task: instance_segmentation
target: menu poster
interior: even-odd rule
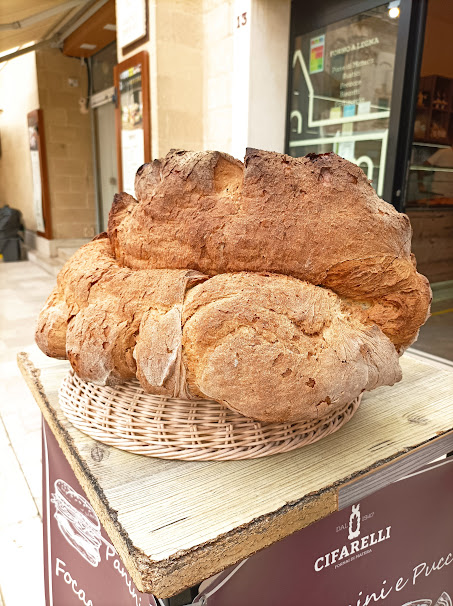
[[[120,190],[134,196],[134,182],[137,169],[146,162],[151,161],[150,126],[149,85],[148,70],[148,54],[143,51],[115,66],[114,71],[115,86],[118,92],[118,98],[116,112],[116,135],[118,166],[119,184]]]
[[[137,168],[144,164],[143,141],[143,129],[138,128],[132,131],[124,130],[121,133],[121,142],[123,162],[122,163],[122,176],[123,182],[122,191],[134,196],[135,185],[134,185]]]
[[[45,229],[42,202],[42,188],[41,183],[42,179],[41,170],[39,150],[39,142],[38,125],[28,126],[29,138],[29,143],[31,160],[33,191],[33,204],[35,220],[36,220],[37,231],[44,233]]]
[[[46,601],[46,606],[116,606],[157,606],[158,601],[151,595],[138,591],[115,548],[100,523],[84,492],[46,422],[43,419],[43,517],[44,539],[44,566]],[[96,461],[107,455],[108,451],[100,445],[92,448],[91,455]]]
[[[357,125],[353,132],[382,131],[387,128],[391,102],[397,38],[399,30],[397,20],[390,18],[386,4],[365,10],[350,17],[330,23],[322,28],[295,36],[292,69],[292,81],[291,110],[300,112],[303,118],[303,132],[298,134],[297,139],[313,139],[316,132],[313,128],[328,127],[319,132],[319,137],[334,136],[336,130],[329,113],[332,108],[339,106],[355,106],[355,114],[351,116],[343,115],[343,120]],[[371,120],[383,120],[379,123],[365,124],[367,113]],[[306,151],[297,147],[298,155]],[[376,157],[372,160],[378,163],[381,159]],[[326,151],[324,147],[317,151]]]
[[[116,0],[116,9],[117,17],[116,21],[117,27],[118,46],[122,49],[147,36],[147,5],[146,0]]]
[[[382,606],[453,606],[453,460],[446,459],[382,489],[358,503],[332,515],[290,536],[244,561],[203,586],[203,593],[198,596],[206,606],[249,606],[254,603],[263,606],[289,605],[332,606],[366,606],[378,604]]]
[[[51,237],[49,205],[49,198],[47,176],[47,171],[43,117],[43,113],[41,109],[30,111],[27,115],[28,141],[32,179],[33,191],[33,208],[36,225],[36,230],[39,235],[49,238]]]
[[[141,66],[137,65],[126,70],[120,74],[121,112],[121,136],[122,162],[122,170],[123,190],[131,195],[134,195],[134,185],[135,175],[138,167],[144,163],[144,146],[142,84],[141,70]]]
[[[324,69],[324,63],[325,41],[325,35],[321,35],[310,39],[310,56],[309,69],[311,74],[316,73],[322,72]]]

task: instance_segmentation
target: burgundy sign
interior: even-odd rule
[[[356,504],[292,535],[220,574],[211,583],[207,582],[194,603],[212,606],[368,606],[453,606],[453,460],[445,460],[387,487]],[[43,487],[46,606],[155,606],[157,601],[151,594],[140,593],[136,588],[115,549],[109,540],[53,435],[44,421],[43,426]],[[102,456],[103,448],[93,448],[92,457]]]
[[[385,488],[356,504],[288,537],[221,574],[198,597],[199,602],[208,606],[366,606],[377,604],[384,606],[453,606],[453,460],[446,460]]]
[[[157,606],[153,595],[139,592],[128,573],[121,559],[110,541],[51,431],[43,419],[43,473],[44,557],[46,600],[46,606]],[[99,448],[91,455],[99,456]]]

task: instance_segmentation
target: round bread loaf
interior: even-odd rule
[[[294,158],[285,155],[257,150],[248,150],[244,164],[224,153],[172,151],[165,158],[143,166],[138,170],[135,184],[138,203],[132,196],[121,194],[115,198],[109,220],[109,235],[117,260],[130,268],[192,268],[208,275],[241,271],[281,273],[330,288],[342,296],[358,302],[362,318],[378,325],[397,347],[407,347],[416,337],[419,328],[426,320],[431,294],[427,278],[417,273],[410,247],[412,234],[409,219],[379,198],[361,168],[332,153]]]
[[[401,379],[398,357],[415,338],[428,314],[431,294],[427,279],[416,272],[415,260],[410,251],[411,228],[407,217],[379,198],[359,167],[333,154],[295,158],[275,153],[248,149],[244,164],[224,153],[172,151],[165,159],[140,167],[136,179],[136,199],[125,193],[115,196],[107,232],[80,249],[61,271],[56,286],[40,316],[35,339],[46,354],[69,359],[78,376],[91,382],[115,385],[136,376],[147,392],[172,396],[212,398],[250,417],[265,421],[298,421],[318,418],[372,388]]]
[[[286,276],[275,274],[237,273],[219,275],[191,289],[186,296],[183,319],[183,350],[189,388],[192,393],[222,402],[246,416],[269,422],[282,421],[315,420],[326,415],[334,408],[339,408],[351,401],[351,393],[358,394],[384,384],[393,384],[401,378],[397,352],[390,341],[376,325],[365,327],[336,294],[329,290]]]

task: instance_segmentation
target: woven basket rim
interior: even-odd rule
[[[71,369],[63,380],[59,392],[61,409],[69,421],[78,429],[98,441],[137,454],[161,458],[198,461],[205,460],[236,460],[256,458],[289,451],[312,443],[336,431],[350,420],[360,404],[361,395],[323,418],[308,422],[286,423],[263,423],[246,417],[213,400],[188,400],[150,394],[143,391],[138,381],[134,380],[115,387],[99,386],[82,380]]]

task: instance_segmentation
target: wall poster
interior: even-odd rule
[[[36,230],[38,235],[51,239],[50,216],[50,211],[47,168],[45,149],[44,128],[42,110],[38,109],[27,114],[28,134],[31,165],[33,188],[33,209],[36,222]]]
[[[310,73],[318,73],[324,71],[324,57],[325,39],[325,35],[321,35],[310,39]]]
[[[116,131],[119,189],[134,196],[134,187],[135,173],[140,166],[151,159],[150,130],[149,80],[148,73],[148,54],[144,51],[115,66],[114,73],[115,87],[117,91],[116,124]]]
[[[118,47],[124,48],[139,41],[146,37],[148,33],[147,24],[147,4],[146,0],[116,0]]]

